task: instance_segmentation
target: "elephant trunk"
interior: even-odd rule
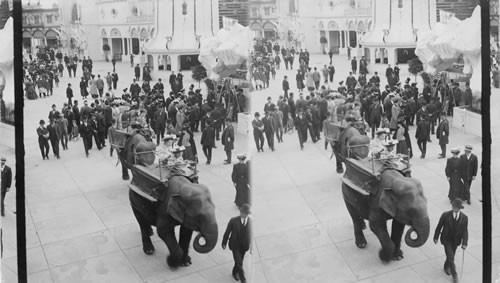
[[[207,228],[201,229],[199,233],[195,238],[193,242],[193,249],[199,253],[207,253],[214,249],[217,243],[218,237],[218,227],[216,223],[215,224],[209,225]],[[201,237],[205,240],[204,244],[200,243]]]
[[[427,240],[429,236],[430,230],[430,222],[428,217],[427,216],[424,220],[420,221],[412,226],[411,227],[407,232],[405,236],[405,242],[408,246],[413,248],[417,248],[423,245]],[[411,235],[414,231],[417,235],[417,239],[412,239]]]

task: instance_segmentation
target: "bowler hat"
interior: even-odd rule
[[[237,155],[237,158],[240,160],[242,160],[246,159],[246,154],[242,153],[241,153]]]
[[[6,159],[3,155],[0,159],[0,161],[6,161]]]
[[[459,198],[456,198],[456,199],[452,201],[452,207],[457,208],[463,209],[464,208],[462,202],[463,201]]]
[[[460,153],[460,149],[457,147],[455,148],[454,148],[450,150],[452,152],[450,153],[456,154]]]
[[[251,214],[250,207],[248,204],[244,204],[240,206],[239,209],[242,212],[246,214]]]

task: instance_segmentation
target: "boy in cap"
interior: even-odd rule
[[[458,278],[456,270],[456,266],[454,260],[457,248],[460,244],[463,250],[467,249],[468,239],[468,217],[460,210],[464,208],[460,198],[457,198],[452,201],[452,210],[443,213],[441,216],[435,231],[434,238],[434,243],[437,244],[439,237],[441,242],[444,247],[446,256],[446,260],[444,264],[444,271],[447,275],[451,275],[453,279],[453,282],[458,282]]]
[[[464,183],[464,194],[463,198],[469,205],[471,204],[470,199],[470,187],[472,182],[475,178],[477,174],[478,168],[478,160],[476,155],[472,153],[472,149],[473,149],[471,145],[466,145],[464,152],[460,157],[462,169],[463,169],[462,174],[462,179]]]
[[[240,216],[235,217],[230,220],[223,237],[222,248],[225,249],[229,240],[229,248],[232,252],[234,261],[235,263],[232,272],[234,279],[238,281],[241,280],[242,283],[246,283],[246,280],[243,268],[243,262],[245,254],[249,249],[252,254],[251,247],[252,236],[251,227],[251,219],[249,218],[250,210],[250,206],[247,204],[243,204],[240,208]]]

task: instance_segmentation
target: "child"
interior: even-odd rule
[[[54,80],[56,88],[58,88],[59,82],[59,76],[56,72],[55,74],[54,76]]]
[[[113,151],[114,147],[112,146],[116,143],[115,142],[114,134],[116,130],[116,119],[112,118],[114,119],[111,120],[112,126],[111,125],[108,129],[107,137],[108,135],[108,141],[110,145],[110,157],[114,156],[113,155]]]
[[[74,121],[73,119],[73,126],[72,133],[70,133],[72,136],[72,138],[75,142],[78,141],[79,134],[78,130],[78,126],[75,119]]]
[[[291,113],[288,113],[288,118],[286,128],[286,132],[290,133],[291,134],[293,133],[294,127],[293,119]]]
[[[390,128],[390,122],[387,117],[387,114],[386,113],[382,113],[381,118],[381,122],[380,127],[383,128]]]

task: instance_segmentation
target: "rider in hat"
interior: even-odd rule
[[[184,162],[183,156],[182,156],[185,149],[185,147],[183,146],[175,146],[172,150],[172,154],[168,159],[167,164],[172,165],[185,163]]]

